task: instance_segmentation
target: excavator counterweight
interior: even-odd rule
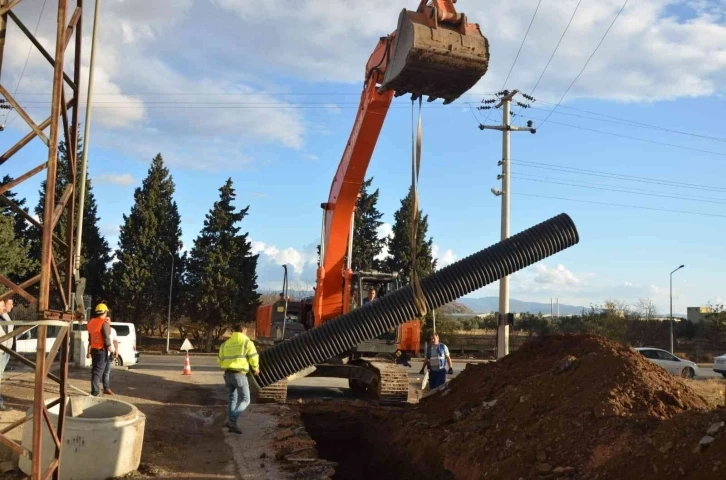
[[[399,16],[397,30],[389,48],[387,66],[379,92],[395,90],[397,96],[411,93],[415,99],[421,96],[428,96],[430,102],[441,97],[447,105],[454,101],[476,84],[488,70],[489,60],[489,43],[476,24],[467,24],[466,15],[459,13],[448,13],[433,6],[422,6],[417,11],[403,10]]]

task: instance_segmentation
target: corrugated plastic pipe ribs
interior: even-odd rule
[[[265,387],[317,363],[321,363],[352,348],[361,342],[372,339],[416,317],[417,313],[411,286],[406,286],[349,313],[336,318],[261,352],[260,357],[261,374],[253,378],[260,387]],[[437,308],[579,243],[579,235],[571,218],[563,213],[454,263],[422,279],[421,285],[429,311]]]

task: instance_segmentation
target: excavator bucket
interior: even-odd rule
[[[399,16],[397,32],[393,41],[385,73],[380,91],[395,90],[397,96],[411,93],[414,98],[429,96],[429,102],[439,98],[444,99],[444,104],[449,104],[475,85],[487,71],[489,62],[489,41],[482,35],[477,24],[467,24],[464,14],[459,14],[458,23],[448,23],[440,22],[425,13],[403,9]]]

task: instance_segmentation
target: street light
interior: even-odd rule
[[[674,355],[674,347],[673,326],[673,313],[672,290],[672,279],[673,273],[684,267],[686,265],[681,265],[670,273],[670,353]]]
[[[166,249],[172,258],[171,270],[170,283],[169,293],[168,310],[167,323],[166,346],[166,353],[169,354],[170,340],[170,322],[172,302],[172,295],[174,272],[174,265],[175,255],[171,253],[168,249]]]

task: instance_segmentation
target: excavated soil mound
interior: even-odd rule
[[[705,479],[726,478],[726,435],[720,423],[726,419],[726,408],[709,412],[707,402],[678,379],[647,360],[640,354],[619,344],[591,335],[560,335],[538,338],[499,362],[469,366],[443,389],[422,399],[418,405],[407,411],[381,413],[372,409],[357,408],[345,414],[335,413],[342,424],[353,424],[347,417],[359,414],[361,427],[348,434],[374,447],[366,451],[366,462],[376,466],[378,471],[395,470],[401,479],[406,465],[427,466],[433,478],[480,479],[576,478],[581,479],[651,479],[676,478]]]

